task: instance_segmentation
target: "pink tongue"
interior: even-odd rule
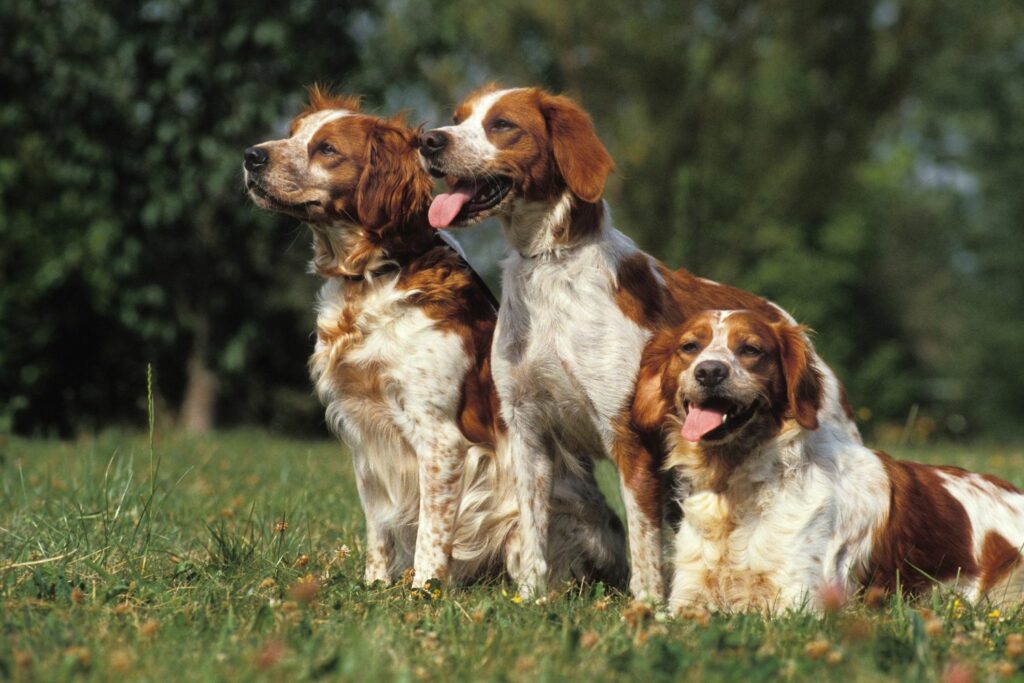
[[[428,219],[431,226],[437,229],[445,228],[449,226],[463,207],[473,197],[473,192],[467,188],[454,187],[451,192],[438,194],[433,200],[428,210]]]
[[[724,417],[723,413],[715,410],[691,406],[687,415],[681,431],[683,438],[691,442],[697,442],[705,435],[723,424]]]

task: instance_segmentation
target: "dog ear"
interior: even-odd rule
[[[417,135],[393,121],[377,121],[368,136],[368,160],[357,184],[355,200],[356,213],[360,224],[371,232],[378,235],[399,225],[405,215],[416,215],[424,209],[430,195],[430,181],[419,165],[417,154]]]
[[[641,430],[653,430],[661,428],[668,413],[672,410],[675,395],[678,389],[678,373],[673,362],[678,334],[676,329],[668,329],[661,332],[652,339],[645,348],[642,356],[631,413],[633,424]]]
[[[590,116],[568,97],[543,94],[541,106],[547,123],[554,157],[560,172],[570,191],[585,202],[595,203],[601,199],[607,177],[614,168],[614,162],[598,137]]]
[[[817,414],[822,402],[823,389],[821,376],[816,366],[805,328],[783,323],[775,327],[780,343],[780,353],[786,385],[786,391],[789,410],[793,417],[800,426],[809,430],[817,429],[819,425]]]

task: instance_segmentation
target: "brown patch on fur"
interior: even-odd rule
[[[678,308],[672,305],[668,298],[668,291],[655,272],[656,263],[652,258],[641,252],[636,252],[618,262],[617,283],[615,294],[616,304],[623,313],[636,324],[647,329],[658,329],[682,323],[682,316]]]
[[[330,88],[321,84],[313,84],[307,88],[308,103],[305,109],[298,114],[292,121],[289,128],[289,134],[292,135],[296,131],[301,120],[310,114],[327,109],[346,110],[352,112],[359,112],[361,105],[361,97],[332,92]]]
[[[490,82],[470,92],[454,110],[452,118],[453,124],[457,125],[471,115],[473,108],[478,100],[482,97],[493,92],[504,88],[495,82]]]
[[[980,577],[980,590],[986,592],[990,590],[1010,573],[1020,563],[1022,558],[1018,548],[1012,545],[1005,537],[994,531],[990,531],[985,535],[982,547],[980,561],[981,572]]]
[[[486,286],[475,272],[451,249],[446,246],[436,248],[412,262],[403,270],[398,287],[415,292],[409,300],[420,307],[429,318],[438,321],[439,329],[454,332],[462,338],[466,351],[474,361],[465,379],[458,421],[460,429],[469,440],[478,443],[495,444],[495,431],[502,429],[498,400],[491,375],[490,350],[496,319],[496,306]]]
[[[623,414],[613,427],[615,436],[612,446],[612,458],[618,468],[623,485],[631,491],[640,511],[654,524],[661,526],[665,494],[668,489],[668,481],[662,470],[662,458],[664,450],[660,432],[643,432],[630,422],[628,415]]]
[[[908,461],[896,461],[882,451],[875,451],[888,475],[891,485],[889,516],[883,525],[876,530],[870,563],[865,572],[865,584],[872,587],[880,587],[889,592],[896,590],[898,580],[904,591],[913,594],[920,593],[932,586],[932,580],[944,581],[958,577],[973,578],[979,569],[972,552],[972,527],[965,508],[943,485],[936,468]]]

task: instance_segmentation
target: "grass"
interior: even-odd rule
[[[457,680],[776,680],[965,680],[1022,675],[1022,614],[1002,614],[937,593],[913,605],[897,600],[873,609],[856,601],[839,613],[822,618],[801,612],[770,620],[750,615],[662,619],[601,586],[566,586],[547,605],[518,604],[510,587],[500,584],[451,589],[433,598],[418,597],[406,585],[364,587],[362,522],[347,455],[337,443],[288,440],[253,431],[237,431],[199,439],[160,435],[151,446],[148,436],[112,432],[71,442],[8,439],[0,445],[0,678],[55,681],[75,679],[182,680]],[[952,448],[897,450],[896,455],[958,464],[996,473],[1024,485],[1024,449]],[[613,490],[614,473],[605,466],[601,478]]]

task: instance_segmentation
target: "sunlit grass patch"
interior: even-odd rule
[[[777,618],[695,612],[671,618],[601,586],[562,586],[542,606],[518,600],[512,587],[501,583],[417,592],[408,584],[365,586],[361,580],[363,560],[362,519],[347,454],[337,443],[292,441],[240,430],[200,439],[156,435],[152,467],[147,436],[112,432],[71,442],[10,439],[4,445],[0,485],[0,619],[5,637],[0,649],[0,676],[42,680],[131,678],[159,680],[282,679],[646,680],[900,680],[964,674],[978,680],[1018,674],[1024,661],[1024,621],[1019,610],[966,604],[952,594],[938,592],[917,602],[857,598],[825,618],[799,612]],[[1013,449],[938,448],[893,454],[984,469],[1014,480],[1023,454]],[[604,491],[615,496],[615,473],[605,464],[598,469]]]

